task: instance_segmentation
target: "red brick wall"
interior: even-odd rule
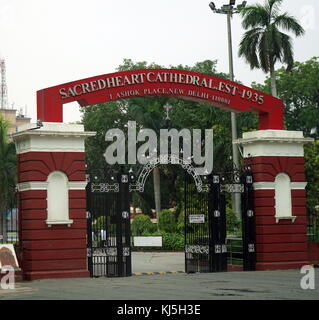
[[[257,270],[280,269],[298,268],[308,263],[308,250],[306,204],[306,194],[305,190],[292,190],[292,215],[297,217],[295,221],[287,220],[280,220],[277,224],[275,216],[275,190],[254,190],[255,204],[256,226],[256,244],[257,262],[256,266]],[[278,173],[285,173],[290,176],[291,182],[305,182],[304,158],[300,157],[256,157],[249,161],[254,177],[254,182],[274,182]]]
[[[67,225],[53,225],[50,227],[46,224],[47,214],[47,192],[43,190],[31,190],[29,191],[20,192],[20,236],[21,254],[20,259],[22,266],[24,277],[27,280],[46,278],[65,277],[86,277],[89,275],[87,269],[87,257],[86,240],[87,232],[86,209],[86,194],[85,190],[69,190],[69,209],[70,217],[73,221],[69,228]],[[48,176],[52,171],[59,170],[65,173],[68,177],[69,181],[85,181],[85,157],[84,153],[69,153],[32,152],[19,155],[19,182],[38,181],[46,181]]]

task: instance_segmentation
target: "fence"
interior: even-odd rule
[[[5,210],[2,212],[0,212],[0,244],[14,244],[18,243],[19,233],[18,207],[18,193],[16,193]]]
[[[232,237],[227,237],[227,263],[230,265],[243,265],[243,249],[242,238]]]
[[[309,211],[308,212],[308,241],[311,242],[319,242],[319,212],[317,210]]]

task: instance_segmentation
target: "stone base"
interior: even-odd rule
[[[89,271],[87,270],[66,270],[62,271],[53,271],[33,272],[27,272],[23,274],[23,279],[27,281],[39,280],[44,279],[75,278],[86,278],[90,277]]]
[[[287,262],[259,263],[257,261],[256,266],[256,271],[278,270],[300,269],[303,265],[309,265],[309,261],[297,261],[295,262]]]

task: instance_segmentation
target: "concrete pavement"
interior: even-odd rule
[[[4,292],[0,290],[0,300],[77,300],[222,300],[288,300],[292,299],[303,300],[319,300],[319,270],[316,268],[316,282],[317,288],[313,290],[303,290],[300,286],[301,275],[299,270],[279,271],[247,272],[211,273],[199,274],[171,274],[147,276],[134,276],[126,278],[101,278],[42,280],[22,283],[23,291]]]
[[[244,272],[189,274],[182,273],[134,276],[126,278],[100,278],[43,280],[19,283],[15,290],[0,290],[0,300],[134,300],[244,300],[289,300],[293,299],[302,300],[319,300],[319,269],[315,269],[315,290],[302,290],[300,284],[303,275],[299,270],[278,271]],[[139,252],[133,254],[132,259],[133,273],[149,272],[184,271],[184,253]]]

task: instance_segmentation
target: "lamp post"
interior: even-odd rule
[[[239,13],[240,9],[246,6],[247,2],[248,1],[244,1],[239,5],[235,8],[236,0],[230,0],[229,4],[223,5],[220,9],[216,8],[214,2],[210,2],[209,6],[213,12],[220,14],[226,14],[227,16],[228,43],[229,63],[229,68],[230,80],[234,81],[233,53],[232,46],[232,40],[231,19],[234,13]],[[234,194],[232,201],[233,201],[233,208],[236,212],[239,218],[241,215],[241,203],[240,194]],[[234,170],[239,168],[239,153],[237,145],[232,144],[232,152]],[[237,133],[236,114],[232,112],[231,113],[232,142],[237,139]]]

